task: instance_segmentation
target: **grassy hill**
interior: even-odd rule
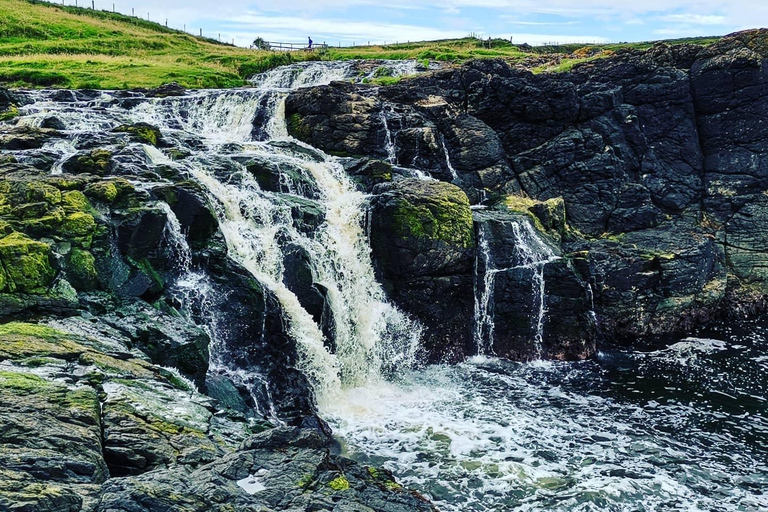
[[[175,80],[188,87],[231,87],[243,85],[245,77],[287,62],[302,55],[289,56],[279,53],[254,51],[194,36],[143,20],[109,12],[63,6],[27,0],[0,0],[0,82],[18,86],[33,86],[112,89],[134,87],[152,87]]]
[[[242,86],[250,75],[298,60],[313,59],[419,59],[458,62],[473,58],[504,58],[511,61],[528,62],[541,55],[554,57],[548,63],[531,65],[534,72],[567,70],[578,62],[603,56],[622,47],[646,48],[653,43],[639,43],[590,46],[587,52],[579,45],[563,45],[522,49],[506,40],[498,39],[489,42],[471,38],[378,46],[331,48],[324,54],[301,52],[285,53],[245,49],[170,29],[156,23],[111,12],[63,6],[32,0],[0,0],[0,84],[21,87],[50,87],[116,89],[139,87],[154,87],[173,81],[191,88],[218,88]],[[669,41],[708,44],[717,37]]]

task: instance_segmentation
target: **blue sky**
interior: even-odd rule
[[[627,2],[612,0],[263,0],[96,0],[96,8],[111,9],[113,1],[118,11],[130,14],[132,6],[143,17],[164,23],[167,17],[170,26],[196,33],[202,28],[205,35],[247,46],[257,36],[271,41],[304,42],[309,35],[315,41],[341,45],[427,40],[475,35],[510,38],[517,43],[639,41],[705,35],[721,35],[742,29],[768,26],[768,0],[738,0],[729,2],[709,0],[634,0]],[[90,4],[90,0],[80,0],[79,5]],[[74,4],[74,0],[63,0],[68,4]]]

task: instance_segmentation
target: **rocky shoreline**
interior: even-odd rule
[[[421,360],[455,362],[480,352],[516,359],[588,359],[601,343],[632,344],[638,337],[686,332],[715,318],[763,314],[768,294],[768,207],[768,30],[734,34],[709,47],[659,45],[646,52],[629,52],[584,64],[567,73],[535,75],[489,59],[406,79],[389,87],[343,82],[293,91],[284,104],[287,128],[294,137],[339,158],[347,174],[369,195],[368,224],[373,262],[389,298],[424,327]],[[34,102],[32,92],[0,90],[0,456],[0,506],[15,511],[287,510],[380,511],[433,510],[424,498],[399,486],[387,471],[341,458],[326,424],[318,416],[309,377],[299,369],[300,355],[278,296],[231,257],[214,205],[199,183],[173,165],[189,157],[184,148],[204,147],[199,136],[170,134],[148,123],[125,123],[71,136],[64,119],[51,115],[30,126],[18,110]],[[311,233],[325,220],[316,181],[299,170],[250,156],[233,142],[228,147],[239,167],[209,162],[211,172],[228,180],[250,179],[288,204],[296,230]],[[315,281],[309,258],[299,246],[284,248],[285,282],[332,346],[335,331],[326,288]],[[185,91],[172,87],[161,90],[115,92],[104,104],[98,91],[53,91],[45,101],[124,111],[158,96],[185,97]],[[210,304],[191,301],[183,315],[179,296],[202,283],[178,284],[191,267],[197,270],[223,327],[214,343],[205,327]],[[307,146],[281,141],[271,147],[321,161]],[[72,146],[64,156],[50,149],[57,140]],[[264,128],[257,115],[252,134],[257,140]]]

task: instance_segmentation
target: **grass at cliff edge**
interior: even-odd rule
[[[329,49],[323,53],[297,51],[289,53],[251,50],[192,35],[141,19],[111,12],[66,6],[33,0],[0,0],[0,85],[15,87],[48,87],[106,89],[149,88],[175,81],[188,88],[226,88],[246,85],[246,79],[254,74],[297,61],[311,59],[343,60],[350,59],[414,59],[425,61],[461,62],[476,58],[501,58],[513,62],[526,62],[539,55],[569,54],[563,58],[530,66],[534,72],[567,71],[576,63],[608,55],[621,47],[646,48],[653,43],[635,43],[589,47],[583,58],[578,55],[580,45],[562,45],[521,49],[506,39],[495,39],[490,42],[468,37],[462,39],[394,44],[383,46],[358,46]],[[671,41],[709,44],[717,37]]]
[[[140,19],[109,12],[64,6],[29,0],[0,0],[0,83],[11,86],[116,89],[135,87],[154,87],[174,81],[191,88],[237,87],[245,84],[245,79],[254,74],[308,56],[302,55],[250,50],[191,35]]]

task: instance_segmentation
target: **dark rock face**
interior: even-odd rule
[[[472,269],[474,257],[474,242],[471,213],[466,195],[456,186],[442,182],[407,179],[387,184],[379,185],[371,205],[371,243],[374,257],[379,263],[379,270],[391,296],[405,311],[414,315],[426,325],[424,346],[432,359],[458,360],[471,349],[471,326],[463,321],[471,313],[473,305],[472,282]]]
[[[545,288],[563,294],[548,301],[544,325],[563,345],[549,353],[550,357],[581,357],[591,354],[596,336],[612,340],[630,340],[636,336],[685,331],[718,315],[755,313],[764,307],[768,293],[768,276],[764,273],[768,244],[763,226],[766,215],[768,125],[761,121],[768,115],[768,31],[763,29],[734,34],[709,47],[657,45],[645,52],[632,51],[575,67],[570,73],[533,75],[492,60],[471,61],[460,68],[433,73],[379,89],[341,84],[294,92],[288,100],[286,113],[301,137],[324,149],[378,157],[394,155],[396,163],[416,167],[435,178],[461,186],[473,204],[492,205],[506,196],[532,198],[537,204],[562,197],[566,219],[554,230],[545,209],[524,208],[535,216],[563,253],[563,261],[545,265]],[[502,354],[526,359],[531,353],[530,335],[503,341],[528,314],[514,297],[527,299],[522,269],[517,277],[499,275],[494,300],[503,335],[494,344]],[[392,295],[402,306],[427,299],[420,289]],[[468,266],[441,272],[444,282],[466,279]],[[474,322],[470,309],[459,305],[449,314],[467,324]],[[441,338],[440,313],[425,314],[439,332],[426,335]],[[375,255],[385,269],[394,251],[376,250]],[[455,346],[448,342],[444,353],[455,354]]]
[[[239,451],[193,471],[183,466],[148,473],[138,477],[112,480],[105,485],[103,497],[97,511],[151,512],[155,510],[184,511],[266,510],[369,511],[395,512],[430,511],[436,510],[422,498],[402,489],[385,470],[379,470],[329,455],[328,441],[315,432],[277,428],[254,437],[243,443]]]

